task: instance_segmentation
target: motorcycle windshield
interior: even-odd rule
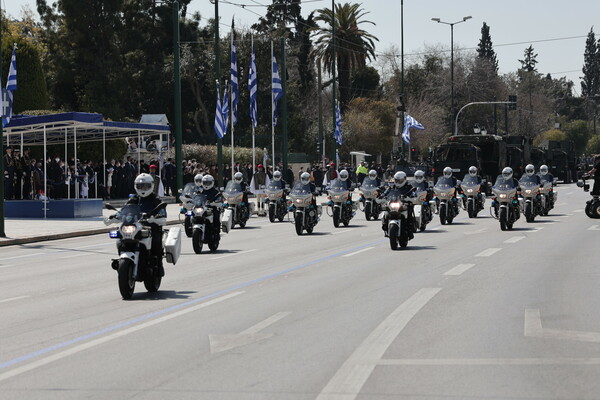
[[[279,191],[283,189],[283,182],[281,181],[270,181],[270,182],[266,189],[273,192]]]
[[[516,190],[516,188],[514,184],[514,180],[512,178],[508,179],[506,179],[501,175],[500,174],[497,178],[495,183],[493,187],[493,190],[500,192],[509,192],[515,190]]]
[[[402,200],[404,197],[398,189],[391,189],[386,196],[386,198],[389,202],[393,202]]]
[[[193,196],[193,200],[195,207],[197,207],[204,206],[207,202],[208,200],[206,195],[199,193],[200,194],[196,194]]]
[[[291,192],[292,195],[303,196],[308,194],[312,194],[311,188],[310,187],[310,183],[305,185],[300,182],[296,183]]]
[[[232,180],[227,183],[224,193],[230,195],[235,195],[242,192],[242,189],[241,184],[235,182],[235,181]]]
[[[538,181],[536,176],[527,176],[525,175],[520,179],[519,183],[522,189],[535,189],[539,188],[540,184]]]
[[[452,178],[448,178],[441,176],[438,180],[434,187],[435,189],[444,190],[448,190],[454,188],[454,181]]]
[[[190,197],[193,197],[193,195],[198,189],[195,184],[196,183],[187,183],[184,187],[182,193],[182,195],[186,195]]]
[[[119,213],[122,224],[135,224],[141,217],[142,212],[140,205],[136,204],[128,204],[123,207]]]
[[[374,190],[378,188],[377,181],[378,180],[372,179],[371,179],[367,177],[367,178],[364,179],[362,184],[361,187],[364,190]]]
[[[342,181],[338,179],[332,181],[330,186],[329,191],[336,194],[342,194],[348,192],[348,190],[346,187],[345,182]]]
[[[461,183],[462,186],[472,187],[473,186],[477,186],[481,184],[480,179],[479,177],[475,176],[471,176],[470,174],[466,174]]]

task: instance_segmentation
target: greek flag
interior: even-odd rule
[[[277,108],[277,104],[279,100],[283,95],[282,83],[279,75],[278,68],[275,56],[273,54],[273,62],[272,69],[273,67],[272,80],[272,91],[273,97],[272,95],[273,103],[273,125],[276,126],[277,124],[278,115]]]
[[[12,116],[13,96],[13,92],[17,90],[17,74],[16,53],[17,47],[15,43],[10,64],[7,82],[6,91],[3,91],[2,96],[2,126],[4,127],[9,123]]]
[[[230,111],[229,98],[229,93],[228,89],[227,84],[225,86],[222,105],[222,110],[221,108],[223,118],[224,134],[226,134],[227,129],[229,122]]]
[[[237,111],[238,97],[238,72],[236,54],[234,23],[232,19],[232,28],[231,51],[231,105],[233,112],[233,125],[237,124],[238,115]]]
[[[253,127],[256,128],[257,126],[257,75],[255,54],[253,44],[252,49],[251,60],[248,78],[248,83],[250,95],[250,115],[252,122]]]
[[[341,127],[342,123],[341,114],[339,106],[339,102],[337,102],[336,105],[336,112],[335,119],[336,117],[335,125],[334,138],[338,145],[342,145],[342,134]]]
[[[268,153],[267,152],[265,148],[263,158],[263,167],[264,165],[266,169],[267,162],[269,159]]]
[[[217,96],[215,116],[214,128],[217,135],[219,139],[222,139],[226,132],[226,126],[224,123],[224,121],[222,109],[222,105],[220,95],[220,88],[217,84]]]
[[[419,123],[416,119],[407,114],[405,114],[404,119],[404,128],[402,132],[402,137],[405,143],[410,143],[410,134],[409,129],[411,128],[415,128],[420,130],[424,130],[425,129],[423,125]]]

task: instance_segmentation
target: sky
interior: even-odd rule
[[[544,74],[550,73],[554,78],[564,77],[574,82],[574,92],[577,96],[581,91],[580,81],[586,37],[594,23],[599,23],[595,29],[596,37],[600,39],[600,0],[503,0],[405,0],[404,5],[404,44],[405,66],[416,61],[415,55],[431,47],[450,49],[450,26],[437,23],[430,19],[435,17],[447,22],[461,21],[465,16],[473,16],[469,20],[454,26],[454,51],[476,48],[481,37],[481,28],[484,21],[488,24],[499,64],[500,73],[515,72],[520,66],[519,59],[523,59],[524,51],[531,44],[538,55],[538,72]],[[399,49],[402,35],[400,22],[401,0],[361,0],[362,8],[369,12],[364,18],[375,23],[375,25],[364,24],[363,28],[379,38],[375,52],[383,52],[395,44]],[[219,12],[221,19],[221,34],[224,35],[234,17],[236,27],[248,27],[259,20],[257,14],[264,15],[270,0],[222,0],[232,4],[219,2]],[[24,6],[32,9],[37,16],[35,0],[0,0],[8,15],[18,18]],[[187,12],[199,12],[206,19],[214,17],[214,5],[208,0],[192,0]],[[302,13],[305,17],[313,10],[331,6],[331,0],[308,0],[302,7]],[[49,4],[56,0],[48,0]],[[243,9],[240,4],[247,5]]]

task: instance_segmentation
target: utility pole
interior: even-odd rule
[[[406,108],[404,102],[404,49],[403,16],[403,0],[401,0],[401,77],[400,100],[400,105],[398,108],[400,121],[400,125],[397,129],[396,135],[398,135],[398,128],[400,133],[404,131],[404,124],[405,114]],[[404,140],[402,139],[400,140],[401,146],[401,152],[402,158],[404,154]],[[397,149],[394,150],[397,151]]]
[[[220,47],[219,24],[218,0],[214,0],[215,8],[214,30],[215,32],[215,75],[217,83],[217,90],[220,90],[220,79],[221,75],[220,66]],[[218,183],[219,187],[223,187],[223,177],[224,173],[223,162],[222,138],[217,138],[217,154],[218,176]]]
[[[183,189],[183,174],[182,167],[183,163],[182,154],[182,131],[181,108],[181,92],[180,69],[180,63],[179,10],[179,2],[176,0],[173,3],[173,34],[174,56],[174,86],[175,124],[175,152],[176,152],[175,156],[177,168],[176,173],[176,183],[177,189]]]
[[[335,29],[335,0],[332,0],[332,73],[333,77],[332,104],[332,136],[333,138],[336,127],[336,93],[337,89],[336,80],[336,52]],[[331,156],[331,160],[336,160],[337,143],[334,139],[332,142]],[[339,165],[336,165],[336,168],[339,169]]]
[[[318,96],[318,141],[320,150],[319,155],[321,159],[321,164],[325,167],[324,163],[325,153],[325,142],[323,134],[322,95],[321,94],[322,87],[321,64],[321,60],[317,59]]]
[[[286,59],[285,38],[280,38],[281,56],[282,67],[281,68],[281,76],[282,88],[283,94],[281,99],[282,103],[282,135],[283,133],[282,142],[282,152],[283,172],[287,171],[288,165],[288,141],[287,118],[287,74]]]

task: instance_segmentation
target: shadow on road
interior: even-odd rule
[[[152,293],[150,292],[135,294],[131,300],[156,300],[179,299],[189,299],[192,295],[198,292],[192,291],[176,291],[170,290],[160,291]]]
[[[399,248],[399,249],[395,251],[409,251],[428,250],[434,250],[438,248],[435,246],[414,246],[409,244],[408,247],[407,247],[403,249]]]

